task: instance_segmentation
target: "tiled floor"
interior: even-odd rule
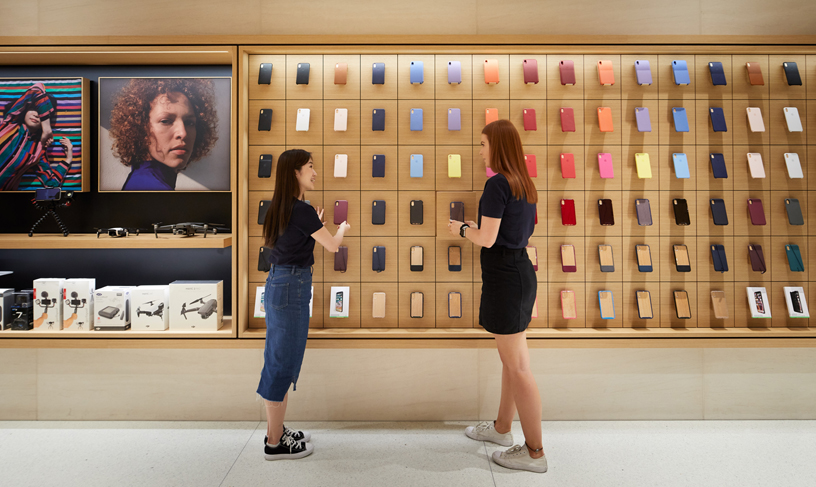
[[[261,451],[266,424],[246,422],[0,422],[0,484],[5,487],[54,485],[67,486],[251,486],[280,484],[303,486],[575,486],[816,486],[816,468],[812,468],[816,444],[816,421],[647,421],[641,422],[543,422],[545,448],[551,470],[545,474],[510,471],[488,461],[496,446],[470,440],[462,434],[466,423],[361,423],[337,422],[289,424],[313,432],[314,455],[299,461],[265,462]],[[520,424],[512,428],[518,444],[522,441]]]

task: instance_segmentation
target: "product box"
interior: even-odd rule
[[[349,318],[349,301],[350,287],[346,286],[332,286],[330,294],[330,308],[329,317],[334,318]]]
[[[64,283],[64,279],[56,278],[42,278],[34,281],[34,304],[33,308],[34,328],[35,331],[52,331],[61,330],[63,326],[62,313],[62,300]]]
[[[5,330],[10,329],[11,317],[11,309],[13,302],[13,297],[14,289],[8,289],[0,288],[0,330]]]
[[[95,290],[94,297],[94,329],[97,331],[111,331],[126,330],[130,328],[130,296],[132,288],[123,286],[108,286]]]
[[[790,318],[809,318],[809,311],[805,297],[804,287],[783,287],[786,303]]]
[[[94,327],[94,303],[95,279],[92,278],[88,279],[83,278],[79,279],[66,279],[64,284],[63,293],[63,329],[74,331],[92,331]]]
[[[223,310],[223,281],[173,281],[169,287],[170,317],[169,326],[171,331],[216,331],[222,326]]]
[[[157,286],[139,286],[132,289],[131,296],[131,305],[133,314],[131,318],[132,326],[132,330],[155,331],[160,331],[167,330],[169,326],[169,286],[165,285]]]
[[[10,329],[17,331],[27,331],[33,329],[33,324],[34,290],[21,290],[23,291],[13,293],[13,300],[11,308],[11,318]]]
[[[749,306],[752,318],[771,318],[770,304],[765,287],[746,287]]]

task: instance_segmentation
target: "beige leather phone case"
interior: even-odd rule
[[[411,318],[422,318],[424,314],[424,294],[421,292],[412,292],[411,295]]]
[[[373,297],[372,318],[385,318],[386,314],[386,294],[383,292],[373,292]]]
[[[462,300],[461,293],[453,291],[448,294],[448,314],[449,318],[462,318]]]
[[[562,317],[565,319],[577,319],[577,311],[575,299],[575,295],[574,291],[570,290],[562,290],[561,293]]]
[[[411,266],[423,266],[424,262],[424,251],[423,247],[419,246],[411,246]]]

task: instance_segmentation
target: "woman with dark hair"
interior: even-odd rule
[[[316,174],[310,152],[296,149],[283,152],[278,159],[274,194],[263,225],[264,245],[271,248],[269,259],[270,268],[265,287],[264,300],[267,330],[264,355],[264,364],[257,392],[265,401],[267,418],[267,433],[264,451],[267,460],[304,458],[313,452],[309,433],[287,429],[283,423],[288,401],[288,392],[290,385],[296,386],[304,355],[309,325],[309,306],[311,294],[313,256],[315,240],[331,253],[337,251],[349,226],[347,222],[341,223],[334,237],[323,225],[323,209],[316,209],[303,201],[305,192],[314,189]]]
[[[113,140],[113,152],[124,165],[132,168],[122,188],[123,191],[152,191],[175,190],[177,175],[190,164],[206,156],[216,143],[218,122],[212,82],[206,79],[174,78],[133,78],[119,93],[111,112],[110,135]]]
[[[56,118],[57,99],[46,93],[43,83],[34,83],[21,97],[5,106],[0,124],[0,190],[9,191],[17,190],[24,174],[33,174],[43,187],[60,187],[71,166],[73,157],[72,144],[67,137],[63,137],[60,142],[66,155],[65,161],[52,165],[47,158],[47,148],[53,142],[52,121]]]
[[[517,410],[525,438],[525,445],[517,445],[503,452],[494,451],[493,460],[504,467],[542,473],[547,471],[547,462],[543,452],[541,426],[541,402],[538,389],[530,367],[529,353],[526,341],[526,330],[531,320],[537,289],[536,275],[526,251],[528,240],[533,233],[537,199],[536,189],[527,171],[520,137],[512,123],[507,120],[499,120],[486,125],[482,132],[480,154],[487,166],[497,173],[486,182],[479,205],[478,222],[449,221],[450,235],[466,238],[481,247],[482,290],[478,324],[494,335],[503,366],[501,397],[497,420],[466,428],[466,436],[481,441],[489,441],[505,446],[513,445],[511,426]]]

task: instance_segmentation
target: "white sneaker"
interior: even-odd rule
[[[543,473],[547,472],[548,466],[546,456],[536,459],[530,457],[526,444],[524,445],[516,445],[509,449],[503,452],[499,451],[495,451],[492,456],[494,462],[502,466],[510,469],[523,470],[539,473]]]
[[[509,446],[513,445],[513,438],[511,433],[502,434],[496,431],[495,426],[493,421],[480,422],[477,426],[470,426],[466,428],[466,436],[472,439],[480,441],[487,441],[504,446]]]

